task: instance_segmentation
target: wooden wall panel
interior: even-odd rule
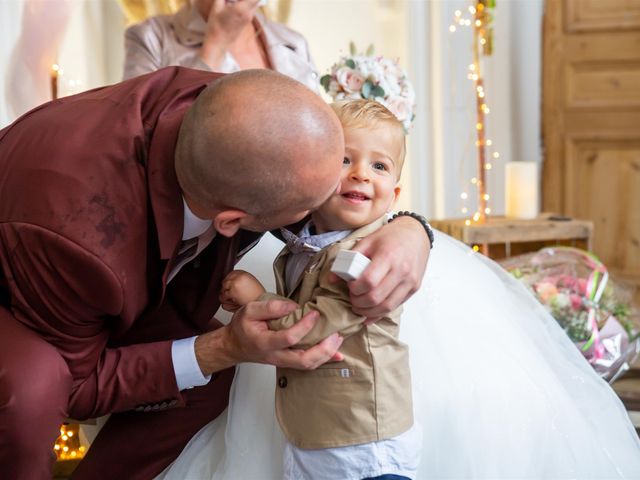
[[[545,155],[543,167],[543,209],[594,222],[594,251],[618,278],[623,278],[637,285],[640,299],[640,0],[547,0],[545,4],[543,59],[543,139]]]
[[[623,29],[635,29],[640,28],[640,0],[565,0],[565,7],[566,12],[565,19],[565,25],[566,31],[571,33],[591,31],[599,31],[603,30],[616,31]],[[559,0],[547,0],[550,1],[561,1]]]
[[[630,106],[640,107],[640,63],[581,63],[568,65],[566,75],[567,101],[566,107],[570,108],[591,107],[607,107],[612,108],[619,107],[626,108]]]
[[[600,252],[600,257],[612,271],[623,272],[625,276],[640,282],[640,210],[635,207],[640,205],[640,141],[630,142],[613,139],[596,141],[568,140],[567,147],[567,175],[575,180],[569,184],[565,193],[567,206],[566,213],[577,218],[589,218],[595,223],[594,238],[594,251]]]

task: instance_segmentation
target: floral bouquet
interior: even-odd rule
[[[612,382],[628,369],[640,348],[640,343],[637,312],[632,311],[629,292],[611,281],[606,268],[594,255],[578,249],[566,247],[544,248],[536,253],[505,260],[501,264],[526,285],[565,331],[598,373],[607,381]]]
[[[323,76],[319,81],[327,93],[336,101],[351,99],[371,99],[380,103],[390,110],[403,124],[407,133],[415,116],[415,92],[404,71],[396,62],[380,56],[374,56],[372,45],[368,48],[366,54],[356,54],[355,44],[351,43],[349,56],[343,56],[331,69],[331,73]]]

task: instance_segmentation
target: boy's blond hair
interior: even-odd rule
[[[330,105],[338,117],[344,129],[353,128],[359,128],[378,127],[382,125],[387,126],[391,129],[398,142],[401,142],[401,151],[400,158],[396,159],[397,163],[398,177],[399,179],[403,164],[406,151],[404,126],[391,111],[377,101],[366,99],[354,99],[335,102]]]

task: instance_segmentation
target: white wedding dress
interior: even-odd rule
[[[640,443],[624,408],[607,383],[600,379],[552,318],[523,286],[491,261],[444,234],[437,233],[422,288],[405,304],[400,337],[410,345],[415,415],[422,427],[424,439],[418,479],[640,479]],[[178,459],[158,477],[162,479],[243,480],[282,479],[281,457],[283,438],[274,416],[275,368],[268,366],[244,363],[238,367],[227,412],[201,430],[188,444]],[[273,289],[271,262],[283,244],[269,235],[238,266],[256,273],[267,287]]]

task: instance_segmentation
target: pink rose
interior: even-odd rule
[[[573,294],[570,295],[571,306],[573,310],[580,310],[582,306],[582,299],[579,295]]]
[[[563,275],[560,280],[561,284],[571,289],[575,286],[577,280],[573,277],[568,275]]]
[[[348,67],[342,67],[336,72],[336,76],[337,80],[346,92],[351,93],[359,93],[366,79],[358,72]]]
[[[578,279],[578,290],[580,294],[585,295],[586,295],[587,291],[587,280],[583,279]]]

